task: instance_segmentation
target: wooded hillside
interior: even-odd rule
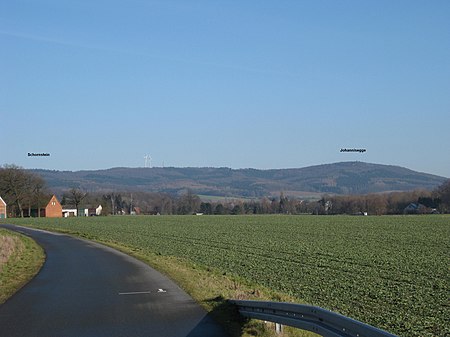
[[[251,169],[207,168],[176,168],[172,167],[160,168],[114,168],[105,170],[85,171],[65,171],[33,170],[33,173],[40,175],[54,192],[61,192],[73,187],[80,188],[90,192],[119,191],[131,191],[160,192],[172,194],[183,194],[188,189],[199,195],[230,197],[246,197],[255,198],[277,196],[282,192],[287,196],[301,198],[320,197],[323,193],[342,195],[364,194],[397,191],[408,191],[421,189],[432,190],[444,182],[446,178],[418,172],[401,167],[360,162],[342,162],[333,164],[319,165],[302,168],[265,170]]]

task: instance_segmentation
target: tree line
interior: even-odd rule
[[[275,214],[305,214],[330,215],[339,214],[362,215],[413,214],[450,213],[450,179],[433,191],[416,191],[361,195],[344,195],[335,196],[325,195],[319,200],[302,200],[295,198],[289,198],[282,193],[277,197],[267,197],[259,199],[223,199],[216,201],[202,201],[200,197],[189,190],[180,196],[176,196],[163,193],[150,193],[146,192],[106,194],[102,196],[104,209],[106,214],[128,214],[138,210],[138,214],[194,214],[199,213],[207,215]]]
[[[0,195],[7,204],[9,215],[24,217],[25,211],[29,211],[33,208],[41,209],[41,207],[45,207],[44,202],[48,202],[49,199],[45,181],[40,176],[30,173],[15,165],[10,165],[6,164],[2,167],[0,167]],[[37,216],[40,216],[40,212],[38,212]]]
[[[64,208],[95,207],[102,204],[102,215],[149,214],[173,215],[178,214],[232,215],[249,214],[360,214],[374,215],[416,213],[420,214],[433,213],[450,213],[450,179],[432,191],[395,192],[391,193],[362,195],[325,195],[319,200],[302,200],[286,196],[281,192],[278,197],[267,197],[259,199],[219,199],[215,201],[205,201],[188,189],[180,195],[173,195],[165,193],[147,192],[87,192],[78,187],[68,189],[58,196]],[[14,165],[4,165],[0,170],[0,195],[8,205],[8,212],[10,216],[22,217],[32,215],[31,210],[45,207],[52,194],[43,179],[39,176]],[[38,211],[36,216],[41,215]]]

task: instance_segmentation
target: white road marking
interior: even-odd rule
[[[138,292],[123,292],[118,294],[121,295],[134,295],[145,294],[149,294],[152,292],[148,291],[140,291]]]
[[[134,295],[149,294],[153,292],[151,291],[137,291],[133,292],[121,292],[117,294],[119,295]],[[166,293],[167,291],[163,289],[158,289],[157,293]]]

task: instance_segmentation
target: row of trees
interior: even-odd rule
[[[0,168],[0,195],[4,199],[13,215],[23,217],[25,211],[34,208],[40,209],[43,205],[44,202],[48,202],[48,192],[45,186],[45,181],[40,176],[30,173],[15,165],[5,165]],[[38,211],[38,216],[40,215]]]
[[[308,201],[290,198],[281,193],[278,198],[264,198],[257,200],[228,199],[212,202],[203,201],[189,190],[184,194],[178,197],[163,193],[148,193],[142,192],[132,193],[105,194],[101,196],[93,194],[88,197],[101,202],[105,214],[129,214],[134,211],[143,214],[187,214],[202,213],[206,215],[213,215],[266,214],[368,214],[373,215],[415,213],[431,213],[435,212],[446,213],[450,212],[450,180],[434,191],[419,191],[351,196],[324,196],[320,200]],[[413,204],[418,207],[408,210],[409,204]]]
[[[89,195],[87,199],[91,204],[95,204],[95,201],[101,201],[104,214],[129,214],[133,212],[137,214],[162,214],[166,215],[173,214],[190,214],[199,212],[201,201],[199,197],[188,190],[186,193],[179,197],[170,195],[166,193],[159,193],[137,192],[111,193],[99,195],[94,193]]]
[[[382,194],[342,196],[323,196],[322,200],[308,201],[290,198],[281,193],[278,198],[263,198],[259,200],[253,200],[225,199],[213,202],[205,202],[189,190],[180,196],[175,196],[164,193],[133,192],[87,193],[78,188],[71,188],[63,193],[60,200],[62,205],[76,208],[102,205],[104,214],[185,214],[202,213],[207,215],[238,214],[360,214],[366,213],[375,215],[388,214],[403,214],[408,205],[413,203],[418,206],[414,211],[418,213],[430,213],[435,210],[444,213],[450,213],[450,179],[433,191],[419,191]],[[8,205],[9,214],[22,217],[26,214],[31,215],[31,209],[39,209],[45,206],[51,196],[45,182],[41,177],[14,165],[4,165],[0,170],[0,194]]]
[[[437,212],[445,213],[449,211],[449,204],[443,201],[439,195],[435,192],[425,191],[412,191],[410,192],[398,192],[386,194],[376,194],[356,196],[325,196],[320,200],[317,212],[320,214],[363,214],[365,213],[373,215],[396,214],[420,214],[439,213]]]
[[[323,196],[320,200],[309,201],[289,198],[282,193],[278,198],[267,198],[248,200],[233,199],[210,202],[203,201],[189,190],[184,194],[178,197],[162,193],[146,193],[142,192],[136,193],[113,194],[103,195],[104,205],[110,200],[114,200],[111,205],[106,207],[106,214],[128,214],[137,207],[142,214],[185,214],[202,213],[208,215],[222,215],[229,214],[233,215],[246,214],[365,214],[373,215],[417,213],[423,214],[428,213],[450,213],[450,179],[434,191],[424,191],[398,192],[381,194],[339,196]],[[416,208],[407,208],[412,204]]]

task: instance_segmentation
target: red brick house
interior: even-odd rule
[[[45,217],[54,218],[61,218],[62,216],[62,207],[60,203],[57,199],[55,195],[54,194],[45,208]]]
[[[0,197],[0,218],[5,218],[7,217],[6,206],[7,206],[4,200]]]

